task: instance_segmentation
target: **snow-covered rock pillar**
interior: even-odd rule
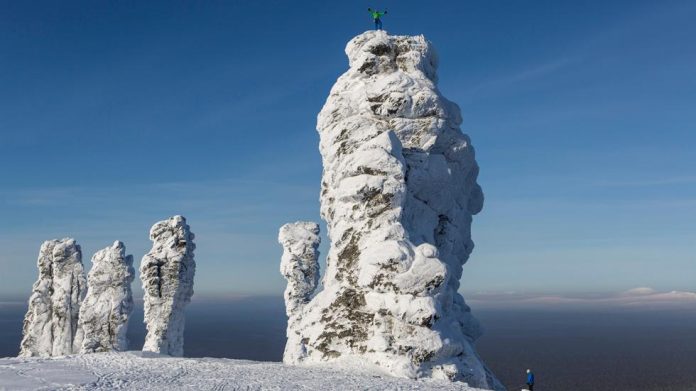
[[[195,271],[194,250],[193,235],[183,216],[175,216],[166,220],[156,223],[150,231],[150,239],[154,242],[151,251],[143,257],[140,268],[141,277],[144,293],[144,320],[147,330],[143,351],[148,351],[175,356],[183,356],[184,308],[190,301],[193,294],[193,283]]]
[[[23,337],[20,348],[19,356],[39,356],[43,357],[68,355],[79,352],[82,340],[79,330],[78,318],[81,303],[85,296],[87,288],[83,267],[81,249],[74,239],[67,238],[60,240],[52,240],[44,242],[41,247],[38,262],[39,276],[34,285],[23,327]]]
[[[339,360],[369,362],[396,376],[415,378],[426,377],[465,381],[472,386],[499,390],[504,389],[476,354],[474,342],[480,335],[480,328],[458,291],[462,268],[473,248],[470,232],[472,217],[483,207],[483,194],[477,182],[478,168],[469,138],[460,131],[461,117],[458,106],[444,98],[436,87],[437,56],[431,44],[422,36],[391,36],[383,31],[369,31],[351,39],[346,48],[351,68],[338,79],[317,119],[323,168],[321,187],[321,215],[327,223],[330,245],[322,290],[294,316],[299,324],[292,326],[302,334],[287,343],[302,345],[286,348],[286,352],[302,352],[285,358],[288,363],[315,363]]]
[[[300,321],[302,313],[302,308],[311,298],[319,282],[319,265],[318,261],[319,253],[318,248],[320,241],[318,224],[311,222],[298,222],[287,224],[281,227],[278,239],[284,250],[281,260],[280,271],[288,282],[284,295],[288,320],[287,335],[288,341],[284,355],[284,362],[293,363],[305,354],[304,348],[301,339]]]
[[[125,254],[125,245],[117,240],[113,245],[97,252],[92,258],[92,267],[87,278],[89,289],[80,309],[79,324],[84,336],[80,353],[87,353],[109,351],[126,351],[128,347],[128,341],[126,335],[130,315],[133,309],[133,302],[131,284],[134,278],[133,257]]]

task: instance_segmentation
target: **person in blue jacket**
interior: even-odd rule
[[[526,383],[528,387],[529,391],[533,391],[534,381],[534,376],[533,371],[532,373],[530,369],[527,369],[527,379]]]

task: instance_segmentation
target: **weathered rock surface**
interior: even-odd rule
[[[284,225],[280,230],[278,239],[284,250],[280,268],[281,274],[289,281],[284,294],[288,322],[287,335],[288,341],[284,355],[284,362],[292,363],[301,358],[306,353],[302,350],[301,333],[299,329],[303,306],[308,303],[319,282],[319,265],[318,261],[319,253],[318,248],[320,241],[318,224],[311,222],[297,222]]]
[[[460,131],[461,117],[458,106],[444,98],[436,87],[437,56],[431,44],[422,36],[391,36],[383,31],[370,31],[356,37],[345,47],[351,68],[338,79],[317,119],[324,170],[321,185],[321,215],[327,223],[330,246],[322,289],[307,303],[303,302],[312,294],[302,290],[300,307],[294,300],[289,301],[290,334],[285,360],[291,363],[312,363],[355,360],[369,362],[396,376],[415,378],[427,377],[466,381],[474,387],[504,389],[476,354],[474,342],[480,335],[480,328],[458,291],[462,268],[473,248],[470,232],[472,216],[483,208],[483,194],[476,180],[479,170],[469,138]],[[290,278],[290,284],[296,284],[297,279]]]
[[[52,240],[44,242],[41,247],[38,262],[39,276],[33,287],[26,316],[24,320],[23,333],[19,356],[39,356],[43,357],[68,355],[79,352],[81,344],[81,334],[78,330],[78,319],[81,303],[85,296],[87,288],[83,267],[81,249],[74,239],[67,238],[60,240]]]
[[[193,242],[194,236],[183,216],[176,216],[157,223],[150,229],[150,239],[154,242],[151,251],[142,258],[140,269],[142,284],[144,292],[144,320],[147,329],[147,333],[143,350],[174,356],[183,356],[184,308],[190,301],[193,294],[193,284],[195,272],[194,250],[196,246]]]
[[[110,351],[126,351],[128,347],[128,341],[126,335],[130,315],[133,309],[133,302],[131,286],[135,273],[133,266],[133,256],[125,254],[125,245],[117,240],[113,245],[97,252],[92,258],[92,267],[87,278],[89,289],[80,309],[79,322],[84,337],[80,352],[87,353]]]

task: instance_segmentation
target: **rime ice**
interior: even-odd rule
[[[147,330],[143,351],[148,351],[175,356],[183,356],[184,308],[190,301],[193,294],[193,282],[195,271],[194,250],[196,246],[193,242],[194,236],[186,222],[184,216],[176,216],[157,223],[150,229],[150,238],[153,242],[153,246],[150,252],[143,257],[140,267],[141,279],[144,292],[144,320]]]
[[[92,267],[87,278],[89,289],[87,295],[80,309],[79,323],[84,336],[80,353],[87,353],[109,351],[124,351],[128,349],[128,342],[126,335],[130,315],[133,309],[133,302],[131,284],[134,278],[133,257],[125,254],[125,245],[117,240],[113,245],[97,252],[92,258]]]
[[[284,362],[293,363],[305,353],[301,350],[300,331],[302,311],[303,306],[308,303],[319,282],[318,248],[320,241],[318,224],[311,222],[297,222],[284,225],[280,230],[278,239],[284,250],[280,268],[281,274],[289,281],[284,294],[288,322],[287,335],[288,341],[284,355]]]
[[[82,340],[79,330],[78,320],[81,303],[85,296],[87,288],[83,267],[81,249],[74,239],[67,238],[60,240],[52,240],[44,242],[41,247],[38,262],[39,276],[33,287],[29,302],[29,307],[24,320],[23,333],[19,356],[39,356],[44,357],[69,355],[79,351]]]
[[[324,167],[321,186],[321,216],[327,222],[330,245],[322,288],[309,302],[305,302],[313,292],[301,292],[299,301],[286,299],[290,318],[285,359],[288,363],[348,362],[353,361],[367,362],[399,377],[420,378],[425,377],[464,381],[479,388],[504,389],[476,353],[473,342],[480,336],[480,328],[458,291],[462,270],[473,248],[470,231],[472,216],[483,208],[483,194],[477,182],[478,168],[469,138],[460,131],[461,117],[458,106],[444,98],[436,87],[437,56],[431,44],[422,36],[391,36],[383,31],[370,31],[353,38],[346,48],[351,68],[338,79],[317,119],[321,153]],[[312,249],[311,241],[299,241],[301,249]],[[289,278],[289,285],[297,286],[298,278]],[[284,243],[284,265],[289,248]]]

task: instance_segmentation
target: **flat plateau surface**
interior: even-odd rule
[[[0,390],[205,390],[423,390],[444,390],[477,391],[461,383],[451,383],[443,381],[417,381],[380,375],[363,368],[341,369],[332,368],[287,366],[281,363],[211,358],[175,358],[137,352],[101,353],[45,359],[41,358],[0,358]]]

